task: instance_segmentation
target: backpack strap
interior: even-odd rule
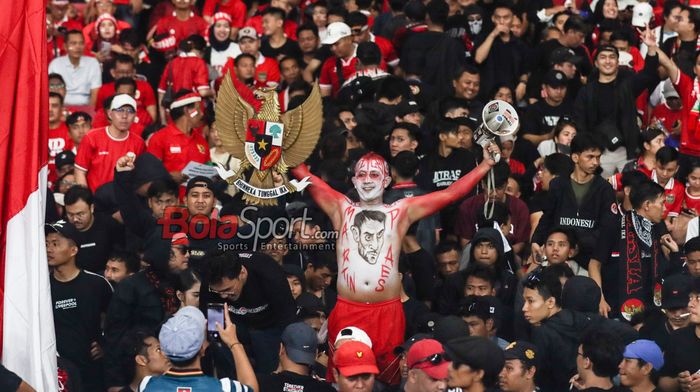
[[[146,375],[139,385],[138,391],[141,392],[145,391],[147,386],[147,385],[151,379],[152,376],[147,376]]]

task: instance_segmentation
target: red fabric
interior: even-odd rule
[[[355,326],[365,331],[372,341],[372,349],[376,357],[380,375],[376,378],[391,385],[397,385],[400,380],[399,360],[393,353],[394,348],[402,344],[404,340],[405,326],[405,318],[402,305],[399,298],[383,302],[370,304],[354,302],[338,297],[336,305],[332,311],[328,320],[328,336],[329,340],[335,339],[340,330],[349,326]],[[328,379],[333,380],[332,372],[333,364],[331,351],[328,361]],[[334,342],[328,341],[332,351]]]
[[[512,174],[516,174],[521,175],[525,173],[525,168],[524,164],[517,160],[511,158],[511,159],[508,160],[509,167]]]
[[[137,106],[144,109],[149,106],[155,106],[157,103],[152,87],[148,82],[140,80],[136,80],[136,90],[135,99],[137,103]],[[98,92],[95,108],[96,111],[102,110],[104,100],[115,94],[115,83],[113,82],[102,85]]]
[[[94,42],[97,38],[97,34],[95,30],[95,21],[85,26],[82,30],[85,41],[85,46],[87,49],[92,48]],[[121,20],[117,20],[117,33],[123,30],[128,29],[132,27],[129,23]]]
[[[256,66],[255,77],[256,83],[256,87],[267,87],[267,83],[272,82],[279,83],[281,79],[278,62],[273,58],[265,57],[264,62]]]
[[[691,209],[695,211],[696,213],[700,213],[700,195],[696,195],[694,196],[689,194],[688,190],[686,188],[684,200],[684,204],[685,208]]]
[[[209,88],[208,73],[208,69],[206,63],[200,57],[184,57],[180,56],[172,59],[166,66],[161,78],[158,88],[159,92],[163,93],[167,90],[169,78],[171,73],[169,69],[173,69],[171,80],[174,94],[181,89],[196,91],[201,88]]]
[[[48,147],[49,151],[48,170],[48,180],[51,184],[56,181],[57,177],[55,165],[55,157],[62,152],[73,148],[73,142],[69,135],[68,128],[64,122],[61,122],[58,128],[48,130]]]
[[[189,36],[195,34],[206,36],[208,28],[208,25],[202,17],[195,15],[192,16],[185,21],[180,20],[171,14],[159,20],[157,24],[156,34],[160,34],[170,32],[176,37],[176,45]]]
[[[232,16],[232,27],[237,28],[241,28],[244,26],[247,10],[246,4],[239,0],[229,0],[224,4],[225,0],[206,0],[202,12],[203,16],[213,16],[215,12],[224,12]],[[218,4],[218,11],[216,10]]]
[[[76,167],[87,172],[87,181],[90,188],[93,192],[100,186],[113,180],[115,164],[118,159],[131,151],[138,156],[145,151],[145,145],[142,139],[138,136],[130,132],[124,140],[114,140],[107,132],[107,127],[90,130],[82,140],[79,147],[75,163]]]
[[[284,33],[287,37],[293,40],[297,41],[296,30],[298,26],[296,22],[289,20],[285,20],[283,25]],[[255,29],[259,36],[263,36],[262,19],[262,15],[257,15],[252,17],[245,23],[245,27],[252,27]]]
[[[622,181],[622,173],[618,172],[611,177],[609,181],[612,187],[616,192],[620,192],[623,190]],[[651,179],[651,175],[652,171],[651,169],[647,168],[642,157],[639,157],[636,163],[636,169],[644,174]]]
[[[0,76],[0,92],[0,139],[0,183],[4,184],[0,197],[0,334],[3,337],[3,323],[5,286],[6,242],[7,226],[9,221],[24,208],[30,195],[39,189],[39,172],[48,160],[48,88],[45,2],[41,0],[0,0],[0,6],[3,10],[3,21],[0,25]],[[31,259],[10,261],[19,263],[46,262],[37,256]],[[30,376],[36,376],[33,371],[27,370]],[[2,352],[2,339],[0,339],[0,352]],[[28,276],[27,280],[39,278]],[[38,307],[41,301],[34,302]]]
[[[673,125],[676,121],[680,121],[682,116],[682,110],[676,111],[672,111],[665,103],[661,103],[655,107],[652,112],[652,118],[655,118],[661,121],[666,129],[670,132],[673,127]]]
[[[391,42],[387,39],[383,37],[379,36],[374,36],[374,42],[379,48],[382,55],[382,59],[389,65],[394,66],[398,64],[399,59],[397,54]]]
[[[332,95],[335,96],[341,87],[336,65],[336,57],[332,56],[323,63],[319,79],[319,84],[322,86],[331,86]],[[342,66],[342,73],[346,81],[356,72],[357,57],[353,57],[348,61],[341,60]]]
[[[163,161],[165,167],[169,172],[180,171],[191,161],[201,163],[205,163],[210,160],[210,152],[207,142],[200,133],[193,130],[190,136],[186,135],[173,124],[170,124],[153,135],[149,141],[147,151]]]
[[[665,203],[666,210],[664,214],[664,219],[668,216],[676,216],[680,213],[685,197],[685,189],[683,185],[678,181],[674,181],[674,185],[672,189],[665,189],[666,200]]]
[[[693,113],[692,110],[698,97],[694,91],[694,85],[695,81],[682,72],[678,71],[679,77],[674,83],[675,88],[682,100],[683,106],[681,117],[681,141],[680,152],[689,155],[700,156],[700,139],[697,134],[698,117],[698,113]]]

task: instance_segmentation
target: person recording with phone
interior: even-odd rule
[[[231,391],[251,392],[259,390],[258,382],[243,345],[238,339],[236,325],[232,323],[228,313],[228,305],[224,304],[223,308],[224,324],[217,322],[215,324],[218,335],[223,343],[230,349],[235,361],[238,381],[226,378],[218,379],[205,375],[201,368],[201,360],[209,344],[206,335],[205,325],[207,322],[200,310],[192,306],[187,306],[181,309],[163,325],[159,334],[159,339],[162,351],[171,362],[172,367],[161,376],[152,377],[148,376],[142,381],[139,387],[139,391],[146,392],[172,390],[176,388],[180,390]]]
[[[234,321],[242,333],[250,336],[250,349],[256,365],[256,373],[266,373],[275,370],[279,360],[278,355],[283,329],[296,320],[296,306],[284,271],[272,258],[261,253],[239,253],[229,251],[210,256],[206,261],[208,265],[208,302],[225,302]],[[228,313],[224,312],[228,318]]]

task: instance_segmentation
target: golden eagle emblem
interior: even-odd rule
[[[235,174],[218,169],[220,176],[244,192],[243,200],[250,204],[269,205],[276,205],[278,196],[303,189],[308,183],[305,179],[301,181],[288,181],[287,172],[289,167],[294,167],[304,162],[314,149],[319,138],[323,119],[321,96],[317,84],[313,86],[311,93],[301,106],[281,114],[277,93],[274,89],[267,88],[255,89],[255,98],[263,102],[257,114],[252,105],[242,98],[235,88],[229,72],[224,78],[218,94],[216,106],[216,123],[222,143],[227,152],[241,160],[241,167]],[[243,175],[252,169],[252,174],[247,182]]]

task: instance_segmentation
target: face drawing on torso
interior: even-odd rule
[[[355,215],[353,223],[351,227],[352,236],[356,244],[359,256],[368,263],[373,265],[376,264],[384,243],[385,227],[386,216],[383,212],[375,210],[363,210]]]

